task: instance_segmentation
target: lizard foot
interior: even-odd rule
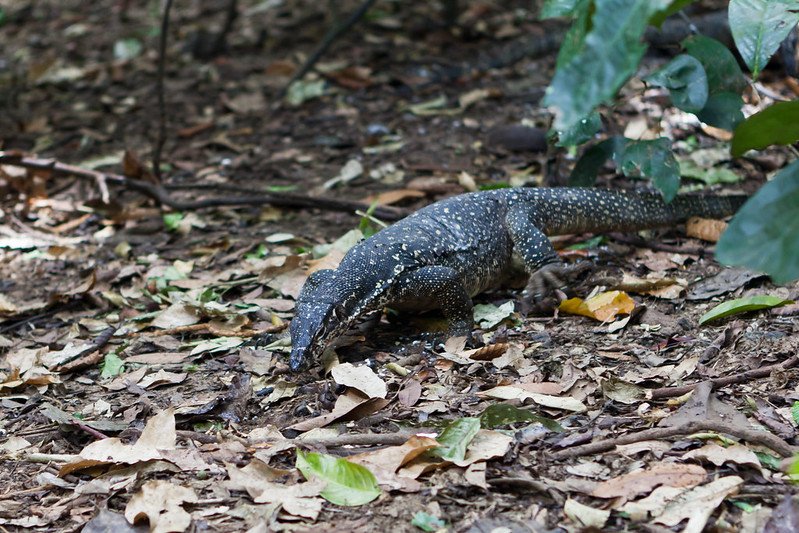
[[[569,265],[557,262],[544,265],[531,275],[523,295],[523,306],[530,311],[548,311],[557,307],[560,300],[565,299],[565,295],[561,290],[576,279],[579,275],[591,269],[593,265],[589,262],[583,262]]]

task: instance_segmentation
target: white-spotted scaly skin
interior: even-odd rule
[[[387,306],[403,310],[442,309],[453,330],[459,333],[470,330],[472,313],[471,297],[487,289],[499,286],[513,271],[513,257],[520,259],[528,276],[544,265],[560,262],[546,235],[588,232],[629,231],[672,225],[691,216],[722,217],[733,214],[746,198],[742,196],[679,196],[669,204],[665,204],[659,194],[629,193],[589,188],[511,188],[465,194],[446,199],[426,207],[354,246],[345,256],[337,270],[315,273],[302,290],[291,325],[292,351],[289,365],[295,371],[316,358],[333,339],[345,331],[359,317]]]

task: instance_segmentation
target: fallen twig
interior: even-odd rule
[[[317,47],[311,54],[304,63],[294,74],[282,90],[280,95],[281,99],[287,92],[290,86],[295,82],[299,80],[312,69],[323,55],[338,38],[357,23],[365,14],[376,0],[364,0],[360,5],[345,21],[329,30]]]
[[[159,48],[157,68],[156,87],[159,118],[159,124],[156,141],[153,150],[152,158],[153,172],[160,183],[162,177],[160,167],[162,150],[166,139],[166,110],[165,99],[164,76],[166,57],[166,51],[169,23],[169,18],[172,5],[172,0],[165,0],[164,4],[162,21],[159,39]]]
[[[174,199],[162,185],[129,178],[122,175],[83,168],[49,159],[26,157],[18,152],[0,152],[0,163],[37,170],[45,170],[64,175],[73,175],[80,178],[95,181],[99,183],[106,182],[135,191],[155,200],[160,204],[179,211],[188,211],[221,206],[255,206],[268,204],[279,207],[308,208],[315,208],[335,211],[354,212],[358,210],[368,210],[370,206],[361,202],[308,196],[284,193],[257,193],[239,197],[223,197],[184,201]],[[392,222],[409,214],[404,210],[386,206],[377,206],[373,211],[373,215]]]
[[[756,379],[767,377],[774,371],[783,370],[797,366],[799,363],[799,354],[780,363],[766,366],[734,375],[710,379],[714,389],[732,384],[742,383]],[[695,384],[675,387],[664,387],[647,391],[647,398],[654,400],[681,396],[694,390],[699,383]]]
[[[748,442],[762,445],[778,453],[783,457],[789,457],[799,453],[799,448],[791,445],[768,432],[735,427],[727,423],[711,420],[699,420],[678,426],[649,429],[626,435],[577,446],[549,454],[550,458],[554,461],[600,453],[613,450],[616,446],[651,440],[655,440],[709,431],[731,435]]]

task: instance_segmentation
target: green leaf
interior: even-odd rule
[[[729,22],[732,35],[742,58],[752,72],[752,77],[756,78],[783,41],[799,21],[799,2],[788,0],[731,0],[729,4]]]
[[[547,89],[544,104],[556,109],[555,130],[567,130],[589,114],[597,105],[611,98],[635,71],[646,48],[641,39],[650,16],[669,3],[663,1],[635,0],[595,0],[596,9],[592,18],[592,28],[587,33],[582,47],[566,63],[559,61],[553,81]]]
[[[795,425],[799,425],[799,401],[796,401],[792,404],[791,409],[791,413],[793,421]]]
[[[432,533],[446,527],[446,522],[437,517],[419,510],[414,516],[411,522],[411,524],[426,532]]]
[[[695,35],[684,40],[682,44],[687,53],[699,60],[706,72],[709,91],[711,95],[721,92],[730,92],[739,94],[747,87],[747,82],[734,56],[725,45],[714,39],[700,35]]]
[[[488,406],[479,416],[481,427],[490,429],[520,422],[527,422],[538,423],[551,431],[562,432],[563,428],[554,420],[536,415],[528,410],[519,408],[509,404],[500,403]]]
[[[582,242],[577,243],[566,247],[565,249],[570,250],[582,250],[596,248],[606,240],[605,236],[601,235],[598,235],[593,237]]]
[[[325,489],[321,492],[321,496],[332,503],[343,506],[355,506],[365,504],[377,498],[381,492],[374,475],[365,467],[330,455],[297,450],[296,466],[308,480],[312,478],[319,478],[327,483]]]
[[[656,188],[660,190],[665,201],[669,202],[676,196],[680,183],[680,177],[679,166],[671,148],[671,141],[664,137],[659,139],[640,141],[628,141],[623,152],[614,154],[618,165],[626,177],[634,177],[638,175],[651,179]]]
[[[711,321],[738,314],[781,306],[794,302],[779,297],[767,295],[759,295],[732,300],[718,305],[706,313],[700,318],[699,323],[701,325]]]
[[[672,103],[678,108],[687,112],[695,113],[700,111],[704,108],[707,101],[709,92],[707,79],[704,68],[697,58],[687,54],[680,54],[665,66],[644,79],[648,83],[669,89]]]
[[[668,8],[660,11],[651,17],[649,23],[651,25],[659,28],[665,20],[665,19],[678,12],[685,7],[693,3],[696,0],[674,0]]]
[[[586,36],[591,28],[591,16],[593,5],[593,0],[578,0],[573,11],[574,19],[571,25],[565,34],[559,50],[555,68],[559,69],[570,62],[574,57],[584,46]]]
[[[705,168],[701,166],[695,161],[689,158],[679,158],[678,161],[680,168],[680,173],[683,178],[688,178],[700,181],[708,185],[713,185],[723,183],[736,183],[741,181],[742,177],[726,167],[719,167]]]
[[[168,231],[176,231],[180,226],[180,222],[184,219],[184,214],[181,212],[175,212],[171,213],[167,213],[163,215],[163,221],[165,226]]]
[[[739,124],[735,130],[731,145],[731,152],[733,156],[738,157],[744,154],[749,149],[761,149],[773,145],[789,145],[799,140],[799,100],[787,102],[778,102],[751,116]]]
[[[586,187],[594,185],[596,177],[609,158],[613,156],[617,142],[617,138],[613,137],[605,140],[590,147],[585,151],[575,165],[569,177],[569,185]]]
[[[560,17],[570,16],[574,15],[578,5],[583,0],[546,0],[543,6],[539,17],[541,20]]]
[[[489,330],[513,316],[515,305],[512,300],[498,306],[491,304],[475,304],[473,310],[473,315],[475,323],[479,324],[481,328]]]
[[[139,56],[141,54],[143,47],[142,43],[138,39],[132,38],[122,39],[115,42],[113,49],[114,58],[118,60],[129,60]]]
[[[473,439],[480,429],[480,419],[473,417],[465,417],[460,419],[454,420],[448,425],[437,439],[440,445],[431,451],[432,454],[446,460],[453,461],[460,461],[464,459],[466,451],[468,445]]]
[[[114,377],[119,375],[124,367],[124,362],[115,352],[109,352],[104,357],[102,365],[102,369],[100,377],[103,379]]]
[[[696,114],[699,120],[713,126],[732,131],[744,118],[741,108],[743,105],[742,97],[737,94],[729,92],[721,92],[710,95],[704,109]]]
[[[768,468],[773,471],[777,472],[781,471],[781,458],[775,456],[767,453],[754,451],[755,454],[762,465]]]
[[[776,283],[785,283],[799,277],[799,161],[794,161],[775,175],[771,181],[762,186],[752,198],[740,209],[719,241],[716,248],[716,257],[720,262],[730,265],[739,265],[768,273]]]
[[[556,146],[563,147],[580,145],[592,139],[602,126],[602,121],[599,114],[595,111],[579,121],[571,128],[567,130],[557,132],[558,138]]]

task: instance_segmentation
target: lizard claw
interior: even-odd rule
[[[558,262],[544,265],[531,275],[524,293],[524,303],[532,309],[543,308],[547,309],[556,305],[555,298],[559,300],[564,299],[563,289],[579,275],[592,268],[590,262],[585,262],[569,265]]]

